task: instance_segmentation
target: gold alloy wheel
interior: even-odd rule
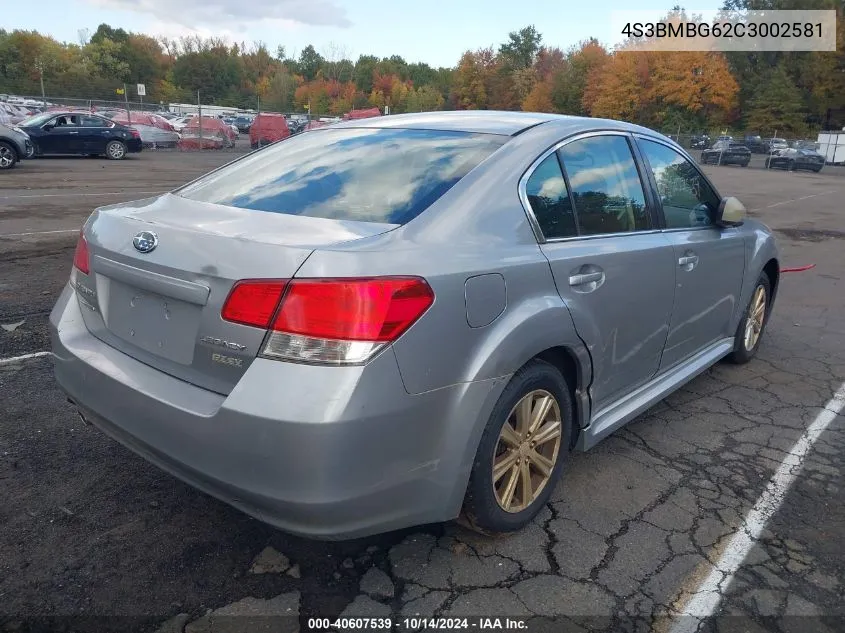
[[[766,292],[765,287],[761,284],[756,289],[751,304],[746,322],[744,338],[744,343],[746,350],[750,352],[756,345],[761,334],[765,318],[766,306]]]
[[[516,513],[525,509],[538,497],[550,480],[560,449],[562,434],[562,419],[559,404],[552,394],[544,390],[534,390],[522,398],[514,407],[503,425],[494,452],[492,479],[495,498],[500,507],[507,512]]]

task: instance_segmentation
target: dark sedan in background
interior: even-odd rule
[[[68,154],[91,155],[104,155],[111,160],[121,160],[129,153],[142,152],[142,143],[139,131],[98,115],[86,112],[51,112],[37,115],[22,122],[20,126],[30,137],[35,148],[35,155]]]
[[[819,173],[825,164],[825,157],[814,149],[804,148],[787,148],[779,151],[778,155],[773,155],[767,158],[765,164],[765,168],[780,168],[792,171],[797,170],[807,170]]]
[[[702,151],[701,156],[701,162],[704,164],[711,164],[722,165],[735,164],[743,167],[747,167],[751,158],[751,152],[745,144],[725,140],[718,141],[709,149]]]
[[[27,134],[18,128],[0,124],[0,170],[5,170],[12,169],[20,160],[30,157],[33,151],[33,147]]]

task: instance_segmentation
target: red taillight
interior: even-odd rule
[[[425,312],[433,302],[433,293],[425,281],[418,278],[371,278],[363,279],[294,280],[285,297],[280,311],[272,326],[272,330],[323,339],[381,342],[394,341]]]
[[[140,134],[138,130],[133,128],[129,128],[130,135],[134,138],[140,138]]]
[[[86,275],[90,273],[89,264],[89,252],[87,243],[82,232],[80,232],[74,255],[73,266]]]
[[[261,356],[274,359],[324,364],[350,364],[366,362],[389,343],[396,340],[427,311],[434,301],[433,291],[424,279],[413,277],[377,277],[371,278],[326,279],[296,279],[289,282],[262,280],[238,282],[224,305],[222,316],[227,320],[272,330],[261,351]]]
[[[268,327],[279,303],[283,291],[287,283],[285,280],[244,280],[236,283],[224,304],[221,315],[224,320],[246,325],[263,328]]]

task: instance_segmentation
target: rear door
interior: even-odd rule
[[[566,141],[556,152],[549,154],[526,181],[526,193],[546,239],[540,247],[549,260],[558,291],[570,310],[577,332],[589,349],[593,364],[593,380],[590,389],[594,410],[599,410],[645,383],[657,372],[668,329],[674,290],[674,253],[671,245],[659,230],[651,201],[641,178],[628,135],[616,133],[594,133]]]
[[[100,154],[104,153],[106,145],[111,135],[111,131],[114,126],[113,122],[94,115],[82,115],[80,118],[80,135],[84,153]]]
[[[745,266],[744,239],[739,229],[734,227],[720,228],[712,222],[721,198],[690,159],[660,140],[637,136],[637,143],[647,164],[657,192],[666,235],[674,249],[675,297],[668,337],[661,364],[661,370],[671,367],[718,341],[735,335],[730,329],[733,315],[737,309]]]

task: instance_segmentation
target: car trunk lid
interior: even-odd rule
[[[83,232],[88,243],[90,273],[86,275],[74,270],[74,283],[87,326],[94,336],[140,361],[193,384],[224,394],[230,391],[257,355],[266,330],[222,320],[221,309],[236,280],[261,278],[290,279],[315,249],[375,235],[392,229],[396,225],[315,218],[242,209],[189,200],[171,193],[159,197],[100,208],[92,216]]]

